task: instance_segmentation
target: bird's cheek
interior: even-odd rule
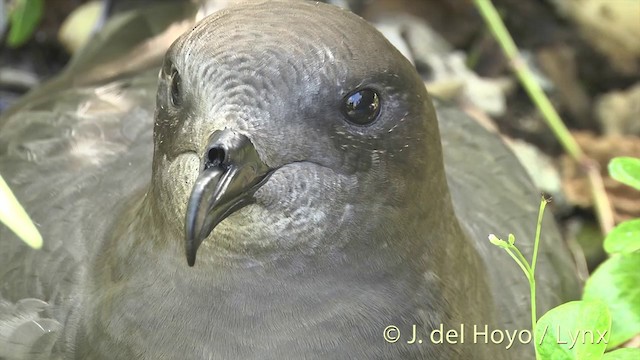
[[[161,190],[159,194],[162,204],[173,213],[167,218],[173,218],[183,220],[185,216],[188,200],[198,175],[200,168],[200,158],[193,152],[185,152],[178,155],[172,160],[165,163],[163,172],[161,175]],[[180,224],[176,224],[180,229],[184,226],[181,221]]]
[[[267,182],[258,189],[254,195],[257,205],[283,216],[289,216],[293,212],[306,208],[318,208],[327,203],[321,199],[332,199],[345,198],[357,185],[355,177],[338,174],[330,168],[310,162],[296,162],[280,167],[270,176]]]
[[[283,174],[280,170],[276,170],[268,180],[258,189],[254,195],[255,201],[257,205],[269,210],[276,209],[276,208],[286,206],[290,201],[288,198],[290,193],[286,174]]]

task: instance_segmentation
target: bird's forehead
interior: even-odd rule
[[[383,67],[394,61],[394,57],[389,54],[392,47],[383,36],[361,18],[344,10],[331,6],[300,1],[288,2],[277,2],[272,2],[234,7],[205,19],[191,31],[178,40],[172,52],[176,62],[182,62],[186,71],[195,72],[203,68],[202,64],[209,64],[213,67],[224,66],[251,66],[255,68],[271,67],[282,73],[289,66],[304,62],[306,71],[316,71],[328,66],[356,61],[368,65],[351,68],[373,70],[377,67]]]

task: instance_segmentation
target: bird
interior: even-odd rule
[[[486,239],[489,233],[513,232],[524,255],[531,256],[539,196],[521,165],[496,134],[488,132],[458,109],[432,101],[416,69],[373,27],[357,15],[329,4],[303,1],[243,1],[207,17],[177,39],[168,50],[160,66],[33,96],[0,121],[0,171],[43,234],[44,248],[37,252],[18,242],[6,228],[0,230],[0,359],[534,359],[532,339],[511,343],[491,337],[491,332],[525,334],[530,325],[528,283],[514,262]],[[537,267],[538,305],[540,312],[578,296],[579,286],[570,257],[550,216],[546,214]]]

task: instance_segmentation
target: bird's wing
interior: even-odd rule
[[[55,319],[43,318],[40,313],[45,312],[49,305],[41,300],[29,298],[20,300],[16,303],[0,300],[0,359],[12,360],[33,359],[56,359],[57,355],[53,352],[53,347],[58,337],[58,333],[61,328],[61,323]]]
[[[36,328],[56,329],[67,317],[71,308],[80,302],[83,275],[90,260],[89,254],[95,254],[126,199],[136,192],[142,192],[150,180],[153,141],[152,137],[154,102],[157,83],[157,68],[141,75],[99,86],[77,87],[51,94],[32,106],[28,105],[4,120],[0,132],[0,172],[43,235],[44,244],[42,250],[33,250],[25,245],[5,226],[0,227],[0,349],[14,348],[17,357],[21,347],[35,352],[48,336]]]
[[[37,225],[44,238],[44,248],[36,252],[23,244],[5,226],[0,226],[0,359],[44,358],[49,359],[55,356],[52,347],[62,323],[82,297],[78,290],[93,247],[99,246],[123,199],[146,185],[150,178],[153,114],[158,65],[165,50],[172,41],[149,44],[143,43],[179,20],[192,17],[195,7],[191,4],[160,4],[120,14],[112,19],[72,60],[65,72],[25,96],[0,119],[0,172]]]
[[[528,282],[521,270],[505,251],[488,242],[488,235],[492,233],[506,240],[508,234],[513,233],[516,238],[516,245],[530,262],[531,260],[541,193],[534,185],[517,159],[498,136],[485,130],[476,122],[459,110],[438,105],[437,109],[442,139],[446,172],[457,216],[484,260],[492,280],[493,294],[497,294],[497,302],[507,317],[506,324],[513,324],[518,329],[530,328],[529,316],[521,309],[529,309],[529,297]],[[549,211],[547,211],[543,225],[536,272],[539,316],[555,305],[578,297],[578,282],[573,262]]]

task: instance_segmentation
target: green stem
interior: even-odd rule
[[[529,263],[524,256],[519,250],[518,248],[513,245],[511,247],[516,254],[521,260],[525,265],[527,272],[527,273],[532,274],[533,272],[531,267]]]
[[[474,0],[474,2],[487,23],[490,29],[510,61],[516,74],[526,91],[542,113],[545,120],[566,151],[577,161],[581,162],[584,157],[584,153],[562,121],[560,117],[547,97],[522,59],[514,42],[495,8],[492,4],[490,0]]]
[[[531,325],[533,337],[535,339],[536,327],[537,321],[536,297],[535,279],[533,273],[529,279],[530,293],[531,319]],[[534,348],[536,359],[539,359],[539,355],[537,350],[537,346],[535,346],[535,340],[534,341]]]
[[[537,319],[535,277],[534,271],[517,247],[513,245],[503,249],[514,259],[514,260],[520,267],[525,275],[529,283],[530,295],[531,317],[531,324],[532,332],[535,338],[535,334]],[[536,359],[538,359],[538,353],[534,343],[534,350],[536,355]],[[537,232],[535,242],[537,244],[539,237],[539,232]],[[537,249],[536,245],[534,248],[534,258],[536,257]],[[542,201],[546,204],[546,199]],[[545,207],[541,207],[542,211]]]
[[[530,265],[524,256],[521,252],[515,245],[515,239],[510,233],[508,242],[497,238],[493,234],[489,236],[489,240],[495,245],[505,250],[519,266],[525,275],[529,283],[530,294],[531,320],[531,325],[532,333],[535,339],[537,319],[536,294],[535,269],[539,247],[541,228],[544,212],[546,205],[549,201],[543,196],[540,203],[533,249],[532,263]],[[536,359],[540,359],[537,348],[534,343],[534,348]]]
[[[528,279],[530,279],[530,269],[526,261],[527,260],[522,261],[512,252],[510,248],[505,248],[505,250],[520,267],[527,278]]]
[[[535,274],[535,271],[537,260],[539,241],[541,233],[541,227],[543,219],[543,216],[546,205],[549,201],[543,196],[540,204],[537,222],[535,239],[534,240],[534,247],[532,261],[531,266],[532,274]]]
[[[487,23],[489,28],[512,65],[513,69],[522,85],[542,114],[543,118],[565,150],[582,168],[587,173],[594,199],[594,205],[602,231],[605,235],[613,228],[614,224],[612,209],[603,184],[599,170],[592,160],[587,157],[564,124],[549,100],[522,59],[514,42],[495,8],[489,0],[473,0],[477,8]]]

